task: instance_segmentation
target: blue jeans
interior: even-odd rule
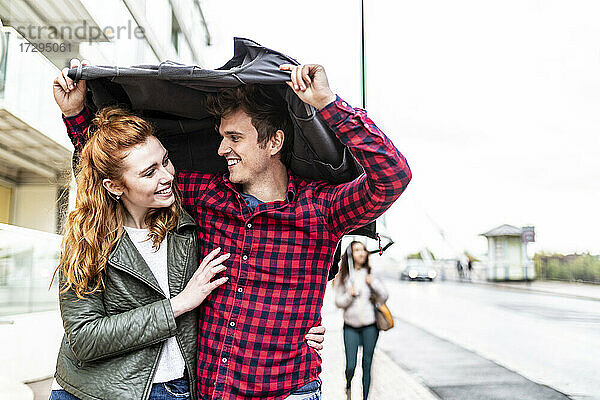
[[[162,383],[154,384],[153,385],[150,395],[149,400],[185,400],[190,399],[190,392],[189,385],[187,380],[183,378],[179,378],[171,381]]]
[[[322,400],[321,393],[321,385],[319,381],[312,381],[293,392],[290,396],[287,397],[283,400]]]
[[[150,400],[185,400],[190,399],[190,394],[188,381],[183,378],[179,378],[168,382],[153,384],[149,399]],[[49,400],[79,400],[78,398],[64,390],[52,390]]]
[[[76,397],[68,392],[64,390],[52,390],[50,396],[49,400],[78,400],[80,399]]]

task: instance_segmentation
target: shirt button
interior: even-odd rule
[[[230,324],[231,327],[234,327],[235,326],[235,322],[233,321],[231,321]]]
[[[251,228],[252,226],[251,222],[250,224],[249,222],[247,225],[247,228]]]
[[[222,362],[225,363],[227,362],[227,358],[223,357],[225,358],[222,358]]]
[[[247,255],[243,255],[242,259],[245,260],[249,259],[248,258],[248,256]]]
[[[240,287],[236,290],[241,293],[242,291],[243,293],[243,288]]]

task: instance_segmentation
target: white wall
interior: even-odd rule
[[[148,63],[153,64],[157,62],[156,56],[145,39],[138,39],[133,35],[125,34],[130,31],[122,31],[117,40],[117,32],[113,33],[113,39],[109,42],[92,42],[91,44],[87,42],[82,43],[79,48],[82,58],[88,59],[91,64],[108,65],[117,65],[124,66]],[[88,11],[95,19],[102,29],[109,27],[116,29],[119,27],[126,27],[130,23],[135,27],[135,22],[122,0],[108,0],[101,2],[86,0],[81,1]]]
[[[55,233],[56,227],[57,199],[57,189],[56,185],[42,184],[29,184],[25,185],[18,185],[15,189],[15,194],[14,198],[15,204],[15,212],[13,222],[16,225],[27,228],[40,230],[46,232]]]
[[[0,106],[4,108],[30,126],[67,149],[72,149],[71,143],[65,134],[65,129],[60,116],[60,110],[56,104],[52,95],[52,83],[59,71],[50,61],[39,52],[25,51],[20,47],[28,42],[13,28],[8,27],[3,30],[9,33],[8,50],[6,61],[6,73],[4,93]]]
[[[170,60],[185,63],[195,63],[191,46],[195,48],[197,53],[201,54],[204,47],[203,39],[204,35],[199,12],[198,13],[192,0],[181,0],[174,3],[177,8],[175,14],[179,21],[181,29],[188,34],[181,34],[179,38],[180,51],[178,55],[172,44],[171,39],[172,8],[170,0],[157,0],[150,2],[141,1],[107,0],[100,2],[89,0],[82,0],[82,2],[101,28],[125,26],[137,26],[136,21],[142,26],[146,39],[141,39],[126,35],[127,30],[122,31],[118,39],[114,33],[111,42],[104,42],[82,43],[79,50],[83,58],[89,59],[91,64],[124,66],[146,64],[155,64],[161,61]],[[155,54],[148,42],[152,43],[160,58]],[[192,39],[192,43],[188,42],[187,38]],[[134,19],[131,14],[135,15]]]
[[[512,237],[507,240],[508,244],[507,249],[507,259],[510,264],[515,265],[522,265],[526,261],[521,259],[521,237]]]

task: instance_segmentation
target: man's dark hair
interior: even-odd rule
[[[269,85],[249,84],[231,88],[227,88],[207,97],[207,111],[218,119],[225,117],[241,109],[250,116],[252,124],[258,132],[258,143],[264,147],[268,141],[274,136],[277,130],[282,130],[284,134],[284,142],[280,153],[283,164],[289,166],[293,144],[294,127],[289,114],[287,103],[276,88]]]

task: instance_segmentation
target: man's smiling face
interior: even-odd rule
[[[260,179],[269,168],[271,160],[271,150],[268,142],[261,144],[258,143],[258,133],[252,122],[251,118],[243,109],[239,109],[223,117],[222,116],[219,128],[219,132],[222,137],[221,143],[218,150],[218,154],[226,158],[230,175],[229,177],[230,181],[244,186],[251,185],[256,179]]]

